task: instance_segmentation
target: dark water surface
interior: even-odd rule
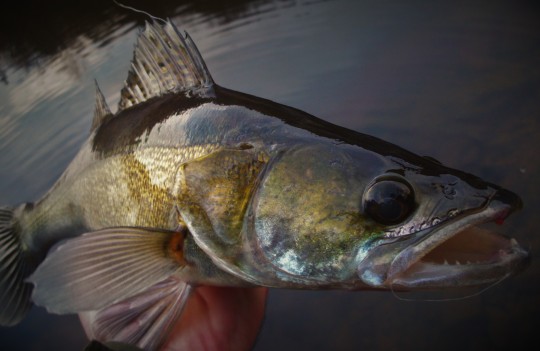
[[[266,320],[255,350],[490,350],[514,348],[527,342],[535,343],[540,317],[540,262],[540,240],[537,227],[540,208],[540,12],[534,2],[514,1],[469,2],[333,1],[192,1],[163,1],[156,4],[124,1],[158,16],[171,18],[177,25],[191,33],[218,84],[297,107],[336,124],[380,137],[423,155],[430,155],[452,167],[465,170],[519,193],[525,202],[524,210],[509,218],[501,230],[510,234],[532,251],[533,261],[526,271],[501,283],[478,296],[448,302],[427,302],[424,294],[398,295],[414,301],[404,301],[387,292],[316,292],[271,290]],[[94,78],[98,81],[111,106],[115,105],[128,70],[138,26],[147,18],[105,2],[29,2],[22,8],[4,12],[0,26],[0,204],[11,205],[38,199],[58,178],[89,133],[94,99]],[[0,350],[81,350],[87,342],[75,316],[55,316],[35,307],[20,326],[0,329]],[[455,292],[435,295],[439,298],[450,298],[463,295]]]

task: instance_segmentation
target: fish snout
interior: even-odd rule
[[[516,194],[510,191],[503,188],[499,188],[493,197],[491,201],[497,201],[508,206],[509,206],[509,210],[508,215],[512,212],[523,208],[523,202],[520,197]]]

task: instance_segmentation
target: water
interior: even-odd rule
[[[534,340],[540,314],[540,264],[535,260],[540,250],[535,220],[540,209],[540,65],[540,13],[533,3],[494,1],[484,4],[447,2],[349,1],[199,1],[187,1],[167,1],[156,4],[129,2],[134,6],[161,17],[170,17],[178,26],[189,31],[206,60],[216,82],[220,85],[294,106],[345,127],[383,138],[420,154],[433,156],[450,166],[467,171],[517,192],[524,199],[525,209],[507,220],[502,229],[530,249],[534,258],[528,270],[501,283],[480,295],[467,299],[438,303],[419,301],[427,296],[408,293],[405,297],[416,301],[403,301],[386,292],[315,292],[271,290],[266,319],[255,350],[421,350],[483,350],[506,349]],[[96,79],[110,104],[115,105],[128,69],[138,27],[147,17],[121,9],[109,2],[94,2],[86,8],[70,2],[54,1],[4,13],[0,26],[0,204],[12,204],[38,199],[60,175],[89,133]],[[52,316],[36,307],[18,327],[0,329],[0,350],[80,350],[87,343],[75,316]],[[438,297],[453,297],[461,293],[447,293]]]

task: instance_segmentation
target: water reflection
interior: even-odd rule
[[[26,67],[42,64],[44,60],[57,54],[67,48],[77,51],[85,46],[81,41],[81,37],[103,46],[119,37],[113,34],[123,26],[125,31],[141,25],[149,18],[143,14],[130,11],[117,5],[111,0],[99,0],[90,2],[83,5],[63,0],[52,0],[47,2],[37,1],[30,1],[21,6],[15,4],[6,11],[0,22],[0,77],[5,82],[10,78],[6,71],[6,66],[14,65]],[[296,1],[250,0],[230,0],[225,2],[213,0],[189,1],[162,1],[150,3],[140,0],[120,1],[119,2],[134,8],[143,10],[157,17],[164,18],[182,15],[183,19],[190,18],[194,21],[205,22],[214,25],[223,25],[239,19],[243,20],[262,11],[271,11],[277,7],[294,5]]]
[[[487,5],[476,4],[352,1],[236,1],[167,1],[156,3],[130,1],[128,5],[144,9],[156,16],[171,18],[194,37],[216,81],[223,86],[269,98],[307,111],[338,124],[386,139],[421,154],[428,154],[451,166],[469,171],[517,192],[523,197],[526,209],[511,218],[503,229],[511,232],[537,256],[540,244],[534,219],[540,208],[540,159],[539,152],[540,50],[540,15],[533,4],[495,1]],[[89,133],[94,97],[93,78],[98,81],[111,106],[115,105],[128,69],[137,27],[148,18],[103,1],[81,4],[58,1],[36,2],[6,12],[0,22],[0,204],[14,204],[41,196],[58,177]],[[266,322],[256,350],[438,349],[505,349],[520,341],[532,341],[540,310],[538,302],[540,266],[534,261],[528,270],[478,297],[446,303],[402,302],[385,293],[271,291]],[[20,326],[0,330],[0,348],[9,350],[82,349],[85,341],[75,317],[57,317],[36,308]]]

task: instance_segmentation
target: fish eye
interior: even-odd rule
[[[379,224],[390,225],[399,224],[409,217],[416,208],[414,192],[412,188],[404,179],[398,178],[383,178],[374,183],[365,191],[363,199],[363,211]]]

